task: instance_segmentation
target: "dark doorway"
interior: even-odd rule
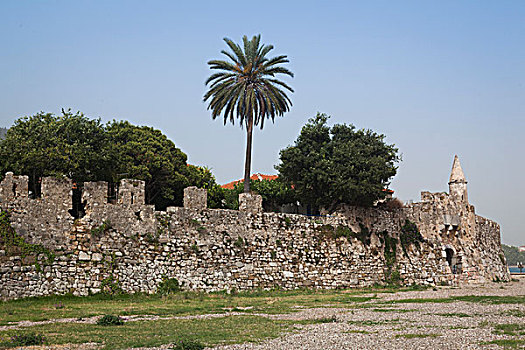
[[[41,185],[42,179],[41,177],[37,177],[33,175],[29,180],[29,187],[30,189],[29,194],[29,198],[33,199],[40,198],[41,198]]]
[[[111,204],[115,204],[117,203],[118,195],[118,183],[109,183],[108,185],[107,202]]]
[[[69,210],[69,212],[73,217],[74,219],[78,219],[84,217],[85,215],[85,203],[82,203],[82,189],[81,185],[77,185],[75,184],[72,190],[72,209]]]
[[[449,248],[445,248],[446,258],[448,265],[452,267],[453,265],[454,252],[453,249]]]

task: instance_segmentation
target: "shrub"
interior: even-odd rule
[[[180,291],[181,290],[180,285],[180,284],[176,278],[168,278],[164,277],[162,281],[163,282],[160,282],[157,288],[157,293],[161,295],[167,295],[176,293]]]
[[[185,340],[181,340],[181,341],[174,343],[171,348],[173,350],[202,350],[206,347],[204,345],[198,342]]]
[[[42,334],[30,333],[25,333],[27,334],[16,335],[11,337],[9,343],[10,346],[24,346],[37,345],[41,345],[45,342],[45,338]]]
[[[124,293],[121,287],[120,286],[119,281],[115,278],[113,274],[110,275],[110,276],[102,280],[100,288],[101,288],[103,294],[110,296],[118,295]]]
[[[424,242],[424,238],[419,231],[417,225],[406,218],[404,225],[401,227],[401,231],[400,238],[401,244],[404,248],[411,244],[415,244],[419,246],[419,242]]]
[[[243,238],[239,236],[234,243],[234,246],[238,248],[242,248],[244,246],[244,242]]]
[[[96,237],[100,237],[112,229],[111,222],[108,220],[104,220],[102,224],[97,227],[93,228],[92,228],[90,232],[92,236]]]
[[[104,315],[103,317],[97,320],[97,325],[107,326],[120,325],[124,324],[123,320],[118,316],[114,315]]]
[[[392,285],[398,285],[400,284],[402,280],[399,270],[395,269],[394,270],[390,272],[389,276],[387,276],[387,281],[386,279],[387,284]]]

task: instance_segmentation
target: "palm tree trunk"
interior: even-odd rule
[[[246,151],[245,162],[244,185],[244,193],[250,193],[250,183],[251,161],[252,138],[253,124],[253,117],[251,114],[248,119],[246,130],[247,132],[247,138]]]

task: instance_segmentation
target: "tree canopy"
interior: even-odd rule
[[[379,199],[384,198],[385,194],[384,190],[389,184],[390,179],[396,174],[397,167],[395,165],[399,160],[396,147],[385,143],[385,136],[369,130],[357,130],[353,125],[337,124],[332,127],[327,126],[328,115],[318,113],[315,118],[311,118],[303,128],[294,144],[280,151],[280,163],[276,167],[282,180],[294,187],[298,200],[305,205],[310,205],[314,211],[323,208],[330,210],[343,203],[352,205],[369,206]]]
[[[79,112],[63,111],[59,117],[49,113],[39,113],[33,116],[18,119],[8,131],[4,140],[0,140],[0,170],[2,174],[9,171],[19,174],[29,175],[30,189],[34,194],[39,195],[38,180],[44,176],[68,176],[78,183],[89,181],[100,181],[117,182],[124,178],[132,178],[144,180],[146,185],[146,203],[155,205],[157,209],[163,209],[170,205],[182,205],[183,188],[190,185],[206,188],[210,191],[210,206],[221,207],[223,195],[215,182],[215,178],[208,169],[187,165],[187,156],[159,130],[145,126],[137,126],[125,121],[115,121],[103,125],[99,119],[90,119]]]
[[[170,140],[159,130],[145,126],[136,126],[126,121],[113,121],[107,125],[107,135],[111,142],[112,152],[115,156],[115,172],[112,179],[116,181],[124,178],[133,178],[145,181],[146,189],[146,203],[153,203],[160,208],[164,208],[169,205],[181,205],[183,189],[187,181],[186,176],[187,172],[186,167],[187,156]]]
[[[4,127],[0,127],[0,139],[6,138],[5,137],[5,136],[7,132],[8,129]]]
[[[0,141],[0,170],[4,173],[8,171],[28,175],[30,179],[30,189],[36,193],[38,190],[36,184],[41,176],[65,175],[79,182],[111,179],[112,167],[114,160],[111,154],[110,142],[99,119],[91,120],[80,113],[72,113],[68,111],[62,111],[62,115],[56,116],[49,113],[39,113],[33,116],[18,119],[8,131],[4,140]]]
[[[230,61],[212,60],[208,62],[210,69],[219,71],[210,75],[205,84],[210,86],[204,97],[204,101],[209,101],[208,107],[212,112],[212,119],[219,117],[223,112],[224,124],[229,120],[233,125],[235,118],[239,119],[240,125],[246,127],[247,137],[244,182],[244,192],[250,192],[252,133],[254,125],[263,128],[265,119],[268,118],[274,121],[275,116],[281,116],[288,111],[292,104],[285,91],[293,92],[292,88],[285,83],[277,79],[275,75],[282,74],[293,77],[293,73],[281,65],[289,62],[285,54],[271,58],[267,56],[274,46],[260,44],[260,34],[250,40],[244,35],[242,47],[226,37],[224,40],[231,51],[221,51]]]

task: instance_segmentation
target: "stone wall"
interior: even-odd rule
[[[82,196],[86,216],[74,220],[69,211],[72,206],[71,191],[72,183],[69,179],[46,178],[42,179],[42,198],[30,199],[26,194],[12,195],[12,184],[15,178],[23,182],[25,178],[8,174],[0,184],[0,208],[10,212],[12,227],[30,244],[40,244],[53,254],[12,254],[9,247],[0,247],[0,297],[6,299],[41,295],[71,293],[81,295],[99,292],[113,285],[131,293],[140,292],[153,293],[163,278],[176,278],[184,289],[210,291],[261,288],[342,288],[399,282],[405,284],[451,284],[509,279],[500,248],[499,225],[474,214],[474,207],[463,201],[458,201],[445,193],[422,193],[422,201],[401,209],[387,210],[346,207],[329,217],[311,217],[293,214],[262,213],[260,196],[250,195],[239,199],[243,206],[241,211],[205,209],[205,191],[194,189],[185,190],[185,207],[170,207],[165,211],[155,211],[153,206],[144,204],[144,182],[136,180],[122,180],[117,203],[112,204],[107,201],[108,186],[106,182],[84,183]],[[417,224],[423,239],[402,243],[402,231],[407,219]]]

